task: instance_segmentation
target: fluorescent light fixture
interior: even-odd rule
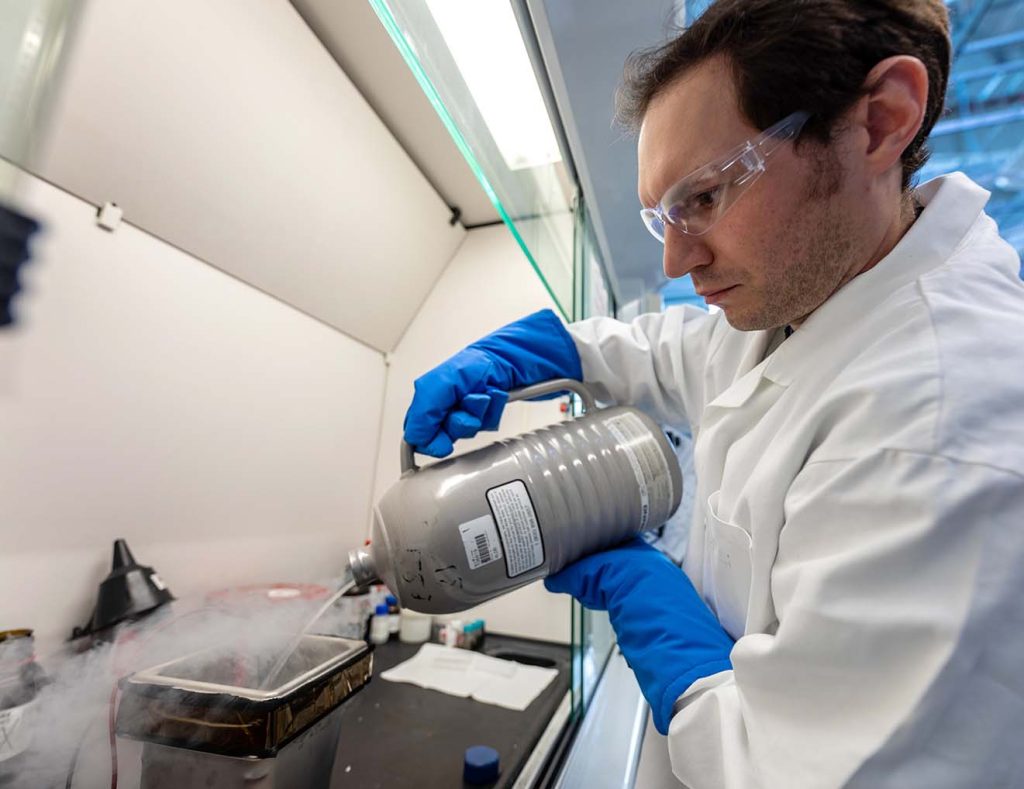
[[[426,0],[427,5],[472,96],[497,147],[509,168],[515,170],[538,167],[560,161],[561,157],[555,137],[519,28],[508,0]]]

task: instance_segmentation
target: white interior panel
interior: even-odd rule
[[[66,83],[53,115],[54,136],[40,171],[45,178],[95,204],[114,200],[134,224],[381,350],[392,349],[465,232],[450,225],[447,207],[287,0],[155,0],[139,3],[116,0],[89,0],[68,65]]]
[[[293,4],[324,43],[345,72],[446,202],[461,209],[462,224],[473,225],[499,221],[499,215],[410,69],[378,18],[369,1],[343,2],[336,0],[292,0]]]
[[[403,418],[411,398],[415,378],[484,334],[538,309],[555,305],[508,230],[502,225],[472,230],[419,311],[399,345],[390,357],[376,483],[376,501],[398,477]],[[491,630],[537,638],[568,642],[570,635],[570,597],[550,594],[538,582],[459,616],[465,618],[483,617]],[[458,454],[497,440],[561,421],[559,399],[532,403],[513,403],[505,410],[500,431],[457,443]]]
[[[244,583],[311,581],[339,575],[348,548],[361,544],[369,511],[384,381],[383,355],[126,224],[112,234],[98,228],[90,205],[32,178],[25,206],[46,223],[35,260],[26,270],[27,291],[18,298],[20,325],[0,335],[0,500],[3,504],[3,549],[0,553],[0,624],[36,628],[44,650],[87,619],[100,581],[108,573],[112,540],[124,536],[141,563],[154,566],[178,597]]]

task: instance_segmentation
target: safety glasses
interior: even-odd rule
[[[671,225],[686,234],[695,236],[705,234],[765,171],[768,157],[783,143],[793,139],[799,134],[809,117],[809,113],[801,111],[793,113],[715,161],[705,165],[681,179],[666,192],[657,206],[643,209],[640,216],[653,236],[663,243],[667,225]]]

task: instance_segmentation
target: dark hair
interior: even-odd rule
[[[919,58],[928,70],[929,92],[923,126],[902,155],[904,191],[928,157],[925,141],[943,109],[950,64],[949,19],[944,0],[717,0],[688,28],[663,45],[632,54],[627,61],[623,83],[617,95],[617,119],[632,129],[638,128],[652,100],[676,78],[712,57],[724,56],[734,75],[740,108],[749,121],[762,130],[798,109],[812,114],[801,136],[829,144],[838,119],[865,93],[865,79],[875,64],[892,55],[910,55]]]

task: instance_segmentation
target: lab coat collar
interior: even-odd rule
[[[871,319],[870,312],[896,290],[947,261],[962,241],[983,210],[991,194],[960,172],[933,179],[915,190],[915,195],[924,208],[920,216],[889,254],[870,270],[857,276],[821,305],[766,361],[761,373],[774,382],[785,386],[790,384],[816,351],[829,352],[829,339],[857,322]]]
[[[768,360],[764,356],[774,330],[756,332],[746,345],[738,367],[741,376],[731,384],[708,404],[708,408],[738,408],[744,405],[757,389],[763,377]]]

